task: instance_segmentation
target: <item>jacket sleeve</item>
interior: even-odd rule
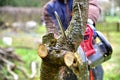
[[[94,23],[96,23],[100,15],[101,11],[101,9],[98,3],[98,0],[89,0],[89,7],[88,14],[88,18],[92,19]]]
[[[58,35],[58,31],[59,32],[57,25],[56,27],[57,23],[56,25],[57,22],[55,21],[57,21],[54,15],[54,13],[53,9],[50,5],[46,5],[45,7],[44,5],[43,16],[43,20],[45,21],[47,33],[55,33],[53,34]]]

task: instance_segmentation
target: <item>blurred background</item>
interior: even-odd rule
[[[41,38],[45,33],[46,32],[45,25],[43,21],[42,14],[43,7],[48,0],[0,0],[0,80],[15,80],[13,79],[20,80],[39,80],[39,75],[41,59],[39,57],[37,53],[37,50],[38,46],[41,42]],[[99,4],[101,5],[102,12],[100,16],[99,20],[96,25],[97,30],[101,31],[106,37],[110,42],[113,48],[113,53],[112,57],[109,61],[105,62],[102,64],[105,72],[104,73],[104,80],[119,80],[120,78],[120,56],[119,58],[120,52],[120,5],[120,0],[99,0]]]

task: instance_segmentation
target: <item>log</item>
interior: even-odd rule
[[[41,58],[45,58],[48,54],[48,52],[47,48],[44,44],[40,44],[38,48],[38,54]]]
[[[65,56],[64,57],[64,61],[67,67],[68,65],[68,67],[72,66],[75,60],[75,57],[72,52],[66,52]]]

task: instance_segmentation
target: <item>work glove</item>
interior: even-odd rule
[[[96,29],[94,25],[94,21],[93,23],[92,19],[88,19],[87,21],[87,25],[88,25],[92,28],[94,32],[94,37],[93,35],[94,39],[97,37]]]

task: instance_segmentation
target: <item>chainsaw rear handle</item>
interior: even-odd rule
[[[97,31],[96,32],[97,35],[96,36],[100,41],[100,42],[93,45],[95,50],[96,50],[96,53],[88,57],[89,62],[88,65],[89,63],[89,68],[93,68],[102,63],[110,59],[112,54],[112,47],[110,43],[104,36],[101,32]]]
[[[112,47],[110,43],[104,36],[100,31],[96,31],[97,35],[97,36],[104,45],[107,51],[105,54],[107,55],[111,55],[113,51]]]

